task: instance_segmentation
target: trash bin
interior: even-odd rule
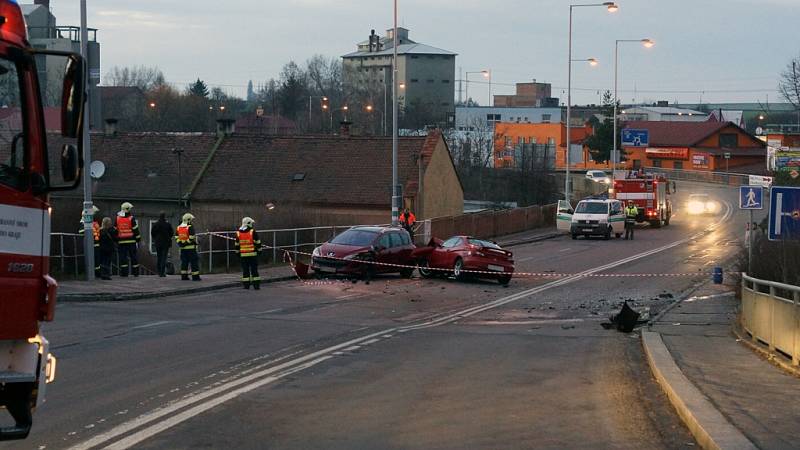
[[[714,267],[713,270],[712,277],[714,284],[722,284],[723,280],[723,269],[720,267]]]

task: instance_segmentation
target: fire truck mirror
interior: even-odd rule
[[[85,98],[84,73],[83,60],[77,55],[69,55],[66,62],[63,83],[61,103],[62,130],[62,136],[70,138],[79,138],[82,130],[83,113]]]
[[[61,164],[62,178],[64,182],[70,183],[74,182],[79,178],[81,166],[80,162],[80,158],[77,147],[71,144],[65,144],[62,149],[61,156]]]

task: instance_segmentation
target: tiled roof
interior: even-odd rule
[[[181,156],[181,183],[183,193],[187,190],[217,140],[216,135],[209,133],[120,133],[112,138],[101,133],[92,133],[91,138],[92,161],[100,160],[107,166],[104,175],[98,180],[92,180],[93,195],[104,198],[134,199],[178,199],[178,163],[177,156],[171,152],[173,148],[184,150]],[[58,195],[69,196],[80,196],[80,189]]]
[[[235,133],[223,141],[210,168],[204,175],[193,196],[193,200],[214,201],[244,201],[265,202],[269,201],[370,206],[390,204],[391,195],[391,137],[287,136],[266,136]],[[418,177],[417,156],[420,152],[432,155],[437,139],[441,139],[440,133],[435,132],[426,137],[400,137],[398,146],[399,162],[398,167],[399,183],[405,185]]]
[[[649,132],[649,145],[654,146],[665,146],[690,147],[695,145],[704,139],[722,129],[729,126],[736,126],[728,122],[670,122],[648,121],[631,121],[625,123],[624,128],[641,129],[647,129]]]

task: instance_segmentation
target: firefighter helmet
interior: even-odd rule
[[[133,205],[132,204],[128,202],[124,202],[121,206],[121,210],[125,212],[130,212],[130,211],[133,207]]]
[[[195,217],[190,213],[185,213],[182,217],[182,221],[187,224],[191,223]]]
[[[92,206],[92,211],[93,215],[95,215],[100,212],[100,209],[95,205]]]
[[[248,217],[244,217],[242,220],[242,226],[245,227],[250,227],[254,226],[255,222],[252,218]]]

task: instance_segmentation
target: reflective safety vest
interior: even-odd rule
[[[97,221],[93,221],[92,228],[93,228],[93,232],[94,246],[98,247],[99,246],[100,236],[101,224]]]
[[[195,249],[195,244],[194,239],[195,237],[190,234],[190,226],[183,223],[177,227],[177,231],[176,240],[178,244],[181,249]]]
[[[628,218],[634,218],[638,216],[638,210],[636,206],[630,207],[630,206],[625,208],[625,213]]]
[[[410,226],[414,225],[416,221],[416,217],[413,213],[409,212],[407,216],[405,213],[400,214],[399,221],[402,225],[406,225]]]
[[[116,216],[116,225],[118,232],[118,238],[121,243],[126,243],[122,241],[133,241],[134,236],[133,227],[133,217],[131,216],[126,217],[120,216]]]
[[[257,254],[254,239],[254,229],[250,229],[246,231],[237,230],[237,237],[239,245],[240,256],[246,257],[249,256],[256,256]]]

